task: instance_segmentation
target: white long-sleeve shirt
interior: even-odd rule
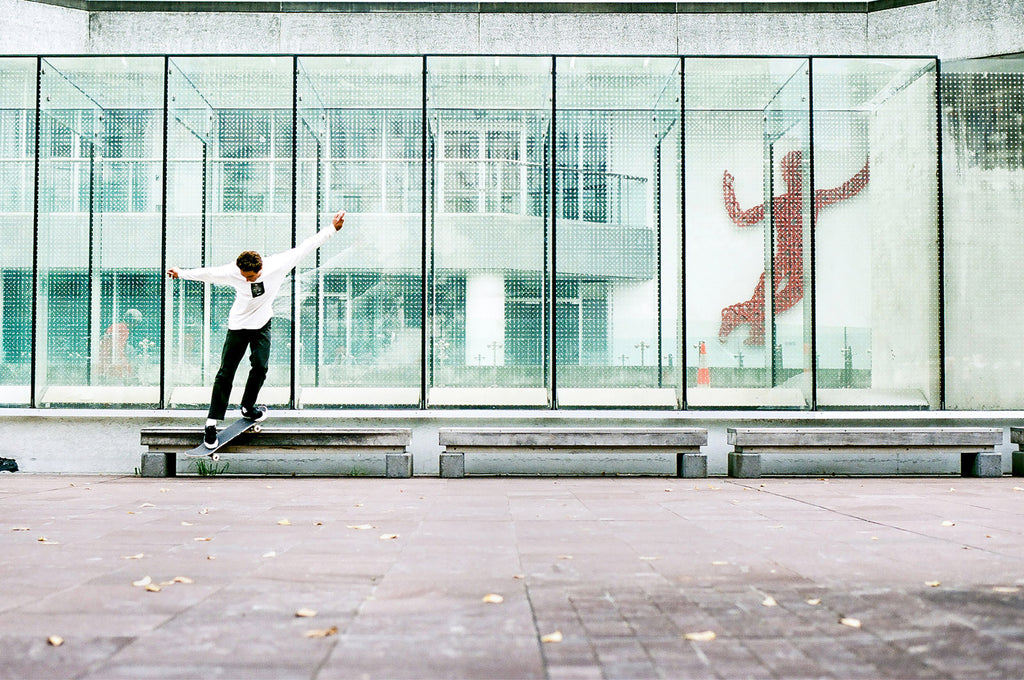
[[[273,302],[288,274],[305,256],[315,251],[337,232],[332,224],[305,240],[293,249],[263,258],[263,265],[258,278],[252,284],[244,278],[235,263],[212,267],[179,270],[178,275],[183,279],[200,281],[217,285],[229,285],[235,289],[235,299],[229,313],[228,328],[232,330],[260,329],[269,322],[273,314]]]

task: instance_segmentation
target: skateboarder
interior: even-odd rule
[[[233,264],[194,269],[170,268],[167,273],[172,279],[185,279],[235,287],[235,299],[229,313],[228,328],[223,347],[221,365],[214,381],[203,442],[207,448],[214,449],[219,445],[216,422],[224,418],[236,370],[246,349],[250,349],[251,367],[241,401],[241,414],[243,418],[257,422],[266,419],[267,407],[256,404],[258,394],[266,378],[270,354],[272,305],[287,275],[302,258],[316,250],[343,226],[345,211],[340,211],[332,218],[332,226],[326,227],[291,250],[263,258],[254,251],[243,251]]]

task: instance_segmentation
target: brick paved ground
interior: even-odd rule
[[[1024,678],[1024,480],[960,478],[692,480],[653,478],[585,479],[490,478],[442,479],[139,478],[0,475],[0,678],[764,678]],[[294,615],[303,607],[317,611],[311,618]],[[147,576],[159,592],[139,585]]]

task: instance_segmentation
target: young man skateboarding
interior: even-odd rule
[[[255,251],[245,251],[238,256],[234,264],[194,269],[170,268],[167,273],[173,280],[178,278],[235,287],[235,299],[230,311],[220,367],[213,384],[211,402],[205,428],[204,445],[212,450],[218,447],[217,421],[224,418],[236,370],[247,348],[250,352],[251,367],[241,400],[241,417],[258,422],[266,419],[267,407],[256,404],[258,394],[266,378],[270,354],[272,305],[287,275],[302,258],[319,248],[343,226],[345,211],[340,211],[332,218],[332,226],[326,227],[290,250],[263,258]]]

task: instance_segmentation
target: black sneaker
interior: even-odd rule
[[[205,427],[204,444],[207,448],[212,449],[217,448],[219,444],[218,433],[216,425],[209,425]]]
[[[266,406],[259,405],[251,408],[241,407],[241,414],[243,418],[255,422],[260,422],[266,419],[268,410]]]
[[[17,472],[19,468],[15,460],[13,459],[0,458],[0,472],[7,471],[12,472]]]

